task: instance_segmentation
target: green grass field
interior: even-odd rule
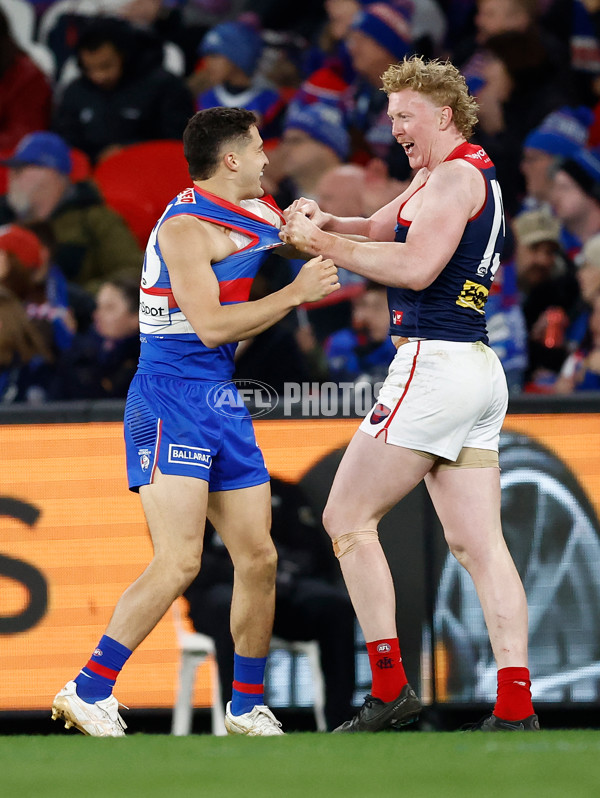
[[[125,739],[93,739],[74,734],[0,737],[0,795],[10,798],[114,798],[194,797],[225,798],[329,798],[405,796],[409,798],[446,798],[478,796],[485,798],[575,798],[600,796],[600,731],[546,731],[536,734],[392,733],[373,735],[334,736],[325,734],[295,733],[282,738],[216,738],[206,734],[179,738],[162,735],[132,735]]]

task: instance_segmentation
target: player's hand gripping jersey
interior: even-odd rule
[[[486,182],[486,198],[482,209],[468,221],[459,245],[448,263],[431,285],[420,291],[388,287],[388,300],[391,324],[389,333],[401,336],[453,341],[481,341],[488,344],[484,310],[492,281],[500,263],[500,256],[504,242],[505,226],[501,192],[493,163],[482,148],[465,142],[454,150],[446,160],[463,159],[480,170]],[[401,205],[398,214],[395,241],[405,242],[411,222],[403,218]],[[433,229],[430,234],[437,235]]]
[[[158,243],[158,231],[165,220],[178,215],[191,215],[232,230],[230,236],[238,248],[233,254],[212,265],[220,287],[220,304],[229,304],[248,300],[253,280],[261,264],[273,248],[282,245],[278,233],[283,217],[273,206],[262,200],[246,200],[240,207],[196,187],[181,192],[168,206],[151,233],[146,250],[141,281],[140,312],[141,353],[138,370],[142,374],[157,374],[199,380],[218,381],[230,379],[233,373],[236,342],[210,349],[204,345],[179,307],[172,291],[169,274]]]

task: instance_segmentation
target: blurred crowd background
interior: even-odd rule
[[[511,393],[567,394],[600,389],[600,0],[306,0],[301,4],[257,0],[0,0],[0,402],[39,404],[50,401],[124,397],[139,356],[137,317],[139,279],[147,235],[169,199],[189,185],[180,137],[194,111],[217,105],[246,107],[256,112],[269,160],[263,185],[283,209],[298,196],[315,198],[324,210],[340,215],[368,216],[400,193],[411,177],[405,154],[392,137],[380,76],[390,64],[412,53],[452,60],[462,71],[480,107],[475,138],[495,162],[507,213],[507,242],[487,306],[489,339],[504,365]],[[389,340],[385,289],[344,271],[341,290],[323,302],[304,308],[238,348],[236,377],[262,380],[281,392],[285,382],[376,382],[383,378],[395,350]],[[273,254],[255,280],[252,298],[263,296],[289,281],[300,265]]]

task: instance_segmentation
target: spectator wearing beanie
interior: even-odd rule
[[[0,227],[0,251],[15,256],[25,269],[32,271],[39,269],[43,263],[43,254],[41,242],[35,234],[22,227],[13,224],[10,224]],[[6,267],[0,268],[0,279],[4,278],[6,274]],[[9,286],[10,290],[14,290],[12,286]]]
[[[56,354],[62,346],[66,347],[70,345],[75,327],[73,315],[66,306],[53,302],[46,289],[46,279],[48,271],[48,252],[38,237],[29,230],[14,224],[0,226],[0,286],[15,296],[22,304],[23,308],[42,339],[48,351]]]
[[[356,71],[376,88],[380,88],[382,73],[389,64],[400,60],[412,51],[412,32],[411,25],[413,12],[412,3],[392,3],[379,2],[366,5],[355,17],[349,31],[347,41]]]
[[[588,149],[582,148],[559,162],[554,175],[551,193],[551,202],[553,210],[562,225],[562,242],[570,258],[574,258],[588,239],[600,231],[600,158]]]
[[[327,170],[344,162],[348,156],[350,148],[350,138],[339,109],[320,103],[302,105],[294,103],[290,107],[286,115],[281,143],[273,157],[285,179],[282,184],[276,198],[281,207],[285,207],[298,197],[315,198],[319,179]]]
[[[305,70],[309,76],[302,84],[298,98],[304,102],[324,101],[333,104],[340,101],[343,88],[348,86],[356,77],[347,48],[346,39],[356,16],[361,12],[364,7],[373,4],[373,0],[328,0],[324,5],[329,20],[320,35],[319,47],[311,48],[305,58]],[[444,13],[436,0],[419,0],[412,10],[412,37],[415,51],[432,58],[441,53],[447,30],[447,22]]]
[[[303,56],[302,63],[303,74],[307,76],[294,98],[305,103],[322,102],[329,104],[339,105],[343,94],[355,77],[345,39],[355,16],[365,3],[360,0],[327,0],[325,7],[327,21],[319,32],[316,40]]]
[[[591,110],[583,106],[577,108],[563,107],[549,114],[538,127],[531,131],[525,139],[520,167],[525,178],[526,188],[526,195],[523,210],[532,210],[539,207],[549,206],[553,168],[561,158],[567,158],[586,145],[588,138],[588,132],[592,117]]]
[[[360,142],[354,150],[362,150],[364,154],[381,158],[392,165],[392,176],[401,179],[406,178],[408,171],[407,161],[402,148],[396,147],[387,113],[387,97],[381,90],[381,76],[391,63],[398,62],[413,51],[412,28],[413,3],[399,2],[390,3],[378,2],[366,5],[355,17],[346,39],[353,65],[358,77],[348,91],[345,106],[348,122],[354,138]]]
[[[98,282],[113,272],[127,269],[138,276],[143,257],[135,239],[122,218],[106,204],[92,181],[84,180],[73,183],[70,179],[71,165],[70,149],[64,139],[52,132],[36,131],[23,137],[12,156],[0,163],[8,167],[8,189],[6,195],[0,197],[0,224],[14,222],[30,225],[34,223],[48,223],[55,243],[54,261],[65,277],[88,291],[94,291]]]
[[[247,108],[257,115],[259,129],[264,141],[278,137],[281,131],[281,124],[286,102],[282,94],[255,75],[262,54],[263,46],[260,34],[250,25],[237,21],[218,24],[205,35],[198,52],[203,58],[201,69],[192,77],[191,85],[204,86],[196,95],[196,110],[219,106]]]
[[[52,376],[52,357],[38,331],[28,317],[19,298],[0,285],[0,403],[25,402],[32,404],[41,404],[46,398],[48,385]]]
[[[51,264],[49,250],[34,232],[18,225],[10,224],[0,227],[0,284],[21,300],[28,315],[44,339],[49,350],[55,352],[67,348],[71,345],[76,326],[74,313],[69,303],[67,282],[59,269]]]

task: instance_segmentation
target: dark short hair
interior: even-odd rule
[[[95,51],[107,44],[111,44],[120,55],[125,56],[132,47],[133,37],[133,31],[129,23],[123,20],[110,17],[108,18],[93,18],[84,24],[79,34],[76,47],[77,53]]]
[[[192,180],[204,180],[210,178],[217,169],[223,145],[246,139],[246,144],[250,137],[250,128],[258,123],[254,112],[240,108],[213,107],[199,111],[190,119],[183,133],[184,153]]]
[[[136,277],[127,272],[118,272],[110,277],[108,277],[102,282],[101,286],[110,285],[114,287],[120,292],[126,303],[129,312],[134,314],[138,312],[139,305],[140,285],[139,277]]]

